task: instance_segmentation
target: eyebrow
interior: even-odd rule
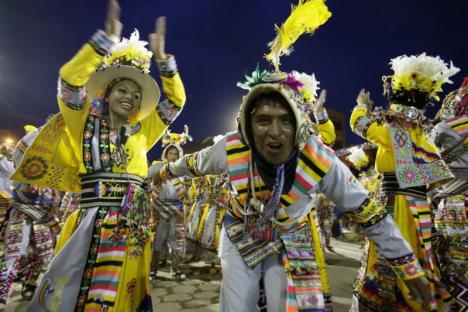
[[[277,115],[272,114],[268,114],[262,113],[254,115],[253,118],[266,118],[264,117],[273,118],[283,118],[285,117],[292,118],[294,117],[289,115],[291,114],[289,113],[285,112],[287,113],[275,114]]]

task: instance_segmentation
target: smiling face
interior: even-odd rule
[[[172,162],[177,161],[175,160],[179,159],[179,152],[176,147],[172,147],[168,148],[165,154],[165,159],[166,157],[167,161]]]
[[[288,109],[288,104],[284,98],[278,94],[270,94],[272,95],[262,96],[253,103],[253,107],[251,115],[251,132],[256,148],[269,164],[276,166],[280,165],[286,161],[294,149],[295,127],[295,118],[291,110]]]
[[[141,96],[141,92],[140,88],[138,84],[132,80],[125,79],[119,82],[114,85],[111,90],[108,96],[109,109],[110,113],[117,117],[120,120],[126,121],[139,110],[140,106]]]

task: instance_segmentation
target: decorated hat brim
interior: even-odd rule
[[[93,74],[86,84],[86,87],[88,96],[91,100],[97,97],[107,86],[113,80],[120,78],[126,78],[135,81],[141,89],[141,97],[140,108],[137,114],[137,119],[141,120],[145,118],[155,109],[157,104],[159,101],[161,93],[159,88],[155,80],[151,76],[132,66],[124,65],[118,66],[111,66],[98,71]]]

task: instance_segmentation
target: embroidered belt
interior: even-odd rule
[[[400,187],[396,176],[393,172],[391,173],[384,173],[382,183],[382,191],[384,194],[384,196],[391,196],[395,194],[408,195],[419,197],[427,197],[427,190],[426,186],[419,186],[403,188]]]
[[[90,208],[98,206],[121,206],[128,187],[131,184],[143,187],[144,179],[136,175],[119,173],[95,173],[82,176],[81,179],[81,190],[82,188],[81,197],[80,208]]]
[[[283,235],[293,233],[303,228],[307,225],[307,217],[302,218],[291,223],[286,226],[281,226],[275,225],[274,230],[275,232],[272,240],[263,240],[253,239],[246,231],[244,222],[240,219],[232,215],[232,213],[228,210],[225,214],[223,222],[227,235],[238,251],[242,258],[249,268],[253,268],[269,256],[280,253],[284,250],[284,247],[282,239]]]

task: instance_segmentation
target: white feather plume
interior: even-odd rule
[[[415,72],[432,80],[433,81],[439,81],[443,83],[453,83],[449,78],[461,70],[454,66],[451,61],[449,66],[438,56],[434,57],[426,55],[426,53],[421,53],[423,54],[410,56],[404,55],[391,59],[390,64],[392,69],[396,75],[410,74]]]

